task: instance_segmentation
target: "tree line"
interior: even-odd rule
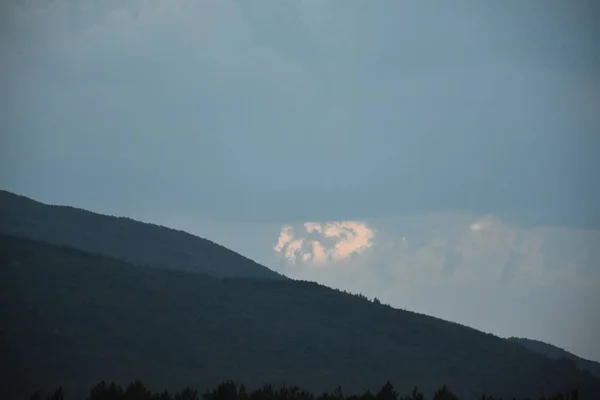
[[[290,387],[283,386],[277,389],[271,385],[267,384],[253,391],[247,391],[244,385],[238,385],[231,381],[225,381],[213,389],[201,394],[196,390],[188,387],[182,391],[173,393],[168,391],[158,392],[152,392],[142,381],[136,380],[124,388],[114,382],[108,383],[103,381],[92,387],[86,400],[427,400],[421,391],[416,387],[408,394],[401,396],[388,380],[378,392],[367,391],[359,395],[345,395],[340,386],[331,392],[326,392],[316,396],[296,386]],[[432,400],[460,400],[460,398],[445,385],[433,393]],[[578,391],[574,390],[568,393],[560,393],[550,397],[542,397],[538,400],[579,400]],[[65,396],[64,390],[61,386],[46,400],[64,400]],[[503,400],[492,396],[482,395],[476,400]],[[31,396],[31,400],[42,400],[40,394],[36,393]]]

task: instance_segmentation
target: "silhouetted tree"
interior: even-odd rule
[[[274,395],[277,400],[312,400],[312,395],[304,391],[298,386],[288,387],[284,386]]]
[[[434,394],[433,400],[460,400],[458,396],[451,391],[450,391],[446,385],[443,386],[443,387],[437,390]]]
[[[90,390],[90,394],[87,400],[118,400],[122,398],[123,394],[123,389],[118,385],[112,382],[108,385],[104,380],[95,386]]]
[[[342,391],[341,386],[338,386],[334,391],[332,395],[333,400],[344,400],[345,398]]]
[[[130,384],[124,392],[123,397],[128,400],[151,400],[152,394],[148,389],[142,381],[136,380]]]
[[[425,400],[424,395],[419,391],[417,387],[414,387],[411,393],[402,399],[405,400]]]
[[[199,395],[197,391],[189,387],[185,389],[180,393],[176,393],[173,400],[199,400]]]
[[[165,390],[161,393],[159,393],[153,394],[152,399],[153,400],[173,400],[173,398],[169,392]]]
[[[237,400],[238,395],[237,388],[236,384],[231,381],[227,381],[220,384],[217,388],[212,391],[208,392],[203,395],[204,400]]]
[[[267,384],[265,384],[260,388],[252,392],[250,396],[250,400],[272,400],[275,398],[275,394],[271,385]]]
[[[398,400],[398,394],[391,383],[388,380],[375,396],[375,400]]]
[[[568,400],[579,400],[579,392],[576,390],[572,390],[570,395],[570,399]]]
[[[241,384],[238,391],[238,399],[241,400],[248,400],[248,398],[249,398],[246,390],[245,385]]]
[[[64,400],[64,391],[62,387],[59,387],[49,398],[48,396],[48,400]]]
[[[249,393],[243,385],[237,386],[233,381],[225,381],[215,388],[202,395],[204,400],[349,400],[425,400],[424,395],[415,387],[409,395],[399,398],[398,394],[391,383],[387,381],[375,395],[369,390],[360,395],[344,396],[341,386],[337,386],[332,393],[325,392],[317,397],[297,386],[290,387],[284,386],[275,391],[272,386],[267,384]],[[199,400],[200,396],[196,390],[188,387],[181,392],[172,395],[167,391],[152,393],[143,382],[136,380],[128,385],[125,390],[113,382],[107,384],[104,380],[92,387],[87,400]],[[459,397],[445,385],[434,393],[432,400],[459,400]],[[560,393],[548,398],[544,397],[537,400],[579,400],[578,392],[574,390],[567,394]],[[64,392],[61,386],[46,400],[64,400]],[[477,400],[496,400],[491,396],[481,395]],[[36,391],[29,400],[40,400],[40,395]]]
[[[365,391],[360,397],[361,400],[373,400],[375,399],[375,395],[369,390]]]

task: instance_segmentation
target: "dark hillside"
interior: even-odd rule
[[[512,342],[517,343],[527,348],[532,351],[537,352],[555,360],[565,359],[573,362],[581,370],[587,371],[597,377],[600,377],[600,363],[582,358],[553,345],[541,341],[523,338],[512,337],[507,339]]]
[[[178,389],[189,386],[204,390],[226,379],[244,382],[251,388],[263,384],[297,384],[311,391],[320,392],[341,385],[348,394],[379,388],[388,378],[400,392],[407,393],[416,385],[428,395],[445,383],[465,399],[485,394],[510,398],[514,396],[535,398],[579,388],[582,399],[591,399],[600,389],[600,381],[574,367],[532,352],[506,340],[449,322],[389,307],[312,283],[289,280],[221,279],[182,271],[133,266],[120,261],[76,250],[8,236],[0,236],[0,355],[1,398],[5,399],[16,392],[29,394],[36,390],[50,391],[63,384],[68,394],[85,396],[91,386],[102,380],[114,380],[121,384],[140,379],[152,385],[152,389]]]
[[[66,245],[124,260],[135,264],[157,266],[182,269],[223,277],[254,277],[272,279],[285,279],[285,277],[255,262],[211,241],[180,231],[152,224],[139,222],[128,218],[108,216],[66,206],[51,206],[5,191],[0,191],[0,233],[21,237],[25,237],[60,245]]]

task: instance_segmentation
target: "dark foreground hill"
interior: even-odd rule
[[[71,207],[47,205],[19,195],[0,190],[0,233],[39,240],[55,244],[72,246],[87,251],[103,254],[137,264],[183,269],[223,277],[254,277],[270,279],[285,279],[285,277],[243,256],[213,242],[184,232],[126,218],[109,216]]]
[[[557,360],[567,360],[572,362],[580,369],[588,372],[597,377],[600,377],[600,363],[582,358],[556,346],[540,341],[531,339],[511,337],[511,338],[506,339],[512,342],[517,343],[531,350],[545,355],[550,358]]]
[[[69,398],[83,398],[91,386],[102,380],[124,384],[139,378],[155,389],[179,389],[190,386],[203,390],[227,379],[245,383],[251,388],[263,384],[296,384],[316,393],[341,385],[348,394],[380,387],[389,378],[400,392],[408,393],[416,385],[427,394],[445,384],[466,399],[485,394],[507,398],[538,397],[579,388],[582,399],[593,399],[600,391],[600,381],[570,364],[552,360],[506,340],[446,321],[392,308],[315,284],[290,280],[222,279],[183,271],[133,266],[121,261],[76,250],[8,236],[0,236],[0,388],[0,398],[7,399],[14,393],[32,393],[35,389],[48,392],[63,384]]]

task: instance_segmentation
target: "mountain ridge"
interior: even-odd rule
[[[111,216],[65,205],[50,205],[4,190],[0,190],[0,232],[9,235],[32,238],[54,244],[71,246],[87,251],[108,255],[133,263],[171,268],[179,268],[221,277],[257,277],[267,279],[288,279],[288,278],[242,255],[219,244],[186,232],[155,224],[139,221],[126,217]]]
[[[600,381],[570,365],[555,361],[499,337],[436,318],[394,308],[310,282],[238,277],[216,277],[185,270],[141,266],[74,248],[0,234],[0,296],[1,314],[0,348],[5,356],[0,361],[5,399],[29,389],[48,390],[62,384],[78,396],[99,380],[123,382],[140,379],[162,388],[210,387],[226,379],[247,383],[252,388],[264,383],[298,385],[314,391],[328,390],[337,383],[355,393],[378,386],[389,378],[400,391],[410,391],[415,384],[427,394],[445,383],[464,398],[476,397],[483,393],[505,397],[535,397],[578,389],[585,400],[600,391]]]
[[[600,378],[600,363],[596,361],[587,359],[574,354],[557,346],[541,341],[527,338],[509,337],[507,340],[521,345],[530,350],[544,355],[555,360],[567,360],[573,362],[575,366],[580,369],[588,372],[595,376]]]

